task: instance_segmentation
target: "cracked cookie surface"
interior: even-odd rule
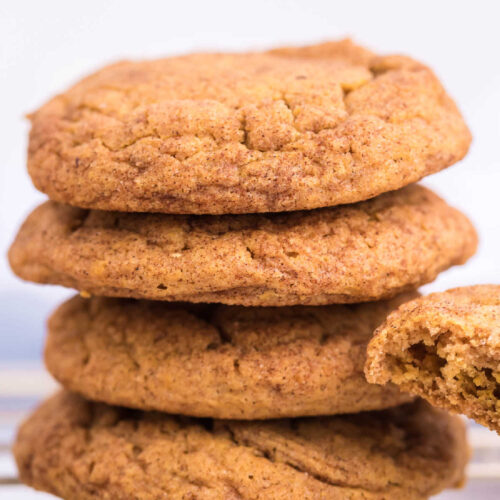
[[[420,401],[390,410],[337,417],[266,421],[199,420],[123,409],[86,401],[78,396],[63,392],[43,403],[21,427],[14,448],[21,480],[34,487],[72,500],[165,498],[174,499],[263,499],[284,500],[289,498],[352,500],[422,499],[461,482],[468,454],[463,421]]]
[[[433,280],[439,272],[455,264],[462,264],[475,252],[477,241],[476,233],[467,218],[424,187],[414,185],[353,205],[291,213],[213,216],[177,216],[162,214],[133,214],[83,210],[49,201],[34,211],[23,225],[9,253],[12,268],[21,278],[42,283],[60,284],[97,295],[193,302],[216,302],[249,306],[314,305],[368,301],[391,297]]]
[[[385,408],[408,402],[411,398],[390,384],[385,387],[367,383],[363,371],[367,344],[377,326],[381,324],[389,312],[402,303],[415,297],[417,293],[408,293],[389,301],[346,306],[255,308],[214,305],[169,304],[161,302],[75,297],[61,306],[50,319],[45,354],[46,367],[63,386],[92,400],[129,407],[202,417],[245,419],[256,419],[348,413]]]
[[[392,313],[377,331],[369,346],[365,373],[371,382],[384,384],[391,381],[399,385],[405,390],[424,397],[434,405],[464,414],[500,433],[500,285],[480,285],[453,289],[446,292],[436,293],[408,302]]]
[[[378,57],[346,40],[308,47],[247,54],[197,54],[152,61],[118,63],[102,69],[55,98],[30,116],[32,126],[29,143],[28,168],[36,187],[57,201],[85,208],[122,211],[206,214],[273,212],[308,209],[357,202],[406,185],[459,161],[467,152],[471,136],[457,108],[429,68],[403,56]]]

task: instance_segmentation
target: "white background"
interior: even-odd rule
[[[28,124],[23,116],[88,72],[115,59],[152,57],[194,50],[242,50],[282,44],[298,44],[348,36],[380,53],[406,53],[431,65],[459,104],[473,132],[474,142],[466,161],[425,180],[453,205],[460,207],[473,219],[480,233],[481,245],[477,256],[464,267],[455,268],[445,273],[425,290],[485,282],[500,282],[500,192],[500,56],[499,2],[491,1],[345,1],[283,1],[257,0],[152,2],[148,1],[13,1],[0,0],[0,253],[0,326],[1,330],[0,359],[37,358],[40,347],[44,318],[55,304],[71,292],[60,288],[22,283],[11,274],[3,258],[18,226],[29,211],[45,198],[32,187],[25,169],[25,155]]]
[[[229,1],[185,0],[154,2],[144,0],[126,1],[122,0],[44,1],[0,0],[0,360],[38,359],[41,346],[44,318],[59,301],[73,292],[56,287],[44,287],[22,283],[10,273],[4,256],[18,226],[29,211],[45,198],[32,187],[25,169],[25,154],[28,125],[23,116],[90,71],[116,59],[153,57],[195,50],[244,50],[282,44],[301,44],[348,36],[380,53],[406,53],[431,65],[459,104],[473,132],[474,142],[466,161],[424,181],[453,204],[461,208],[472,218],[480,233],[481,245],[477,256],[465,266],[448,271],[424,290],[440,290],[455,286],[486,282],[500,283],[500,161],[499,157],[500,135],[500,1],[393,0],[293,1],[263,0]],[[462,494],[446,493],[442,499],[497,498],[495,483],[483,484],[480,494],[473,483]],[[2,491],[6,499],[46,498],[16,487]]]

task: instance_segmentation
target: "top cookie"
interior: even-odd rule
[[[366,372],[368,380],[375,383],[394,382],[410,392],[420,395],[436,405],[466,415],[500,433],[500,285],[480,285],[455,289],[442,293],[437,293],[408,302],[392,313],[377,331],[369,346]]]
[[[207,214],[290,211],[357,202],[406,185],[452,164],[466,155],[471,136],[457,108],[430,69],[404,56],[378,57],[346,40],[301,48],[280,49],[264,53],[232,54],[197,54],[152,61],[118,63],[102,69],[55,98],[31,115],[28,168],[36,187],[55,200],[79,207],[121,211]]]

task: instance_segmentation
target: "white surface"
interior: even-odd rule
[[[471,482],[465,489],[456,491],[448,491],[440,495],[433,497],[434,500],[498,500],[498,492],[500,489],[500,482],[484,484],[477,482]],[[54,496],[33,491],[26,487],[22,486],[12,486],[2,489],[0,498],[7,500],[56,500]]]
[[[4,363],[0,364],[0,398],[10,398],[45,397],[55,392],[59,386],[50,374],[37,363],[33,363],[12,362],[8,364]]]
[[[13,486],[6,486],[0,489],[0,498],[7,500],[55,500],[57,497],[43,493],[35,491],[27,487],[19,485]]]

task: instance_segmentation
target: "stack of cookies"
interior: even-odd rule
[[[419,295],[415,290],[451,266],[464,263],[476,251],[477,235],[468,219],[429,190],[413,183],[462,159],[470,144],[470,134],[453,102],[428,67],[402,56],[380,57],[346,40],[307,47],[243,54],[198,54],[146,62],[123,62],[104,68],[48,102],[32,116],[28,168],[34,184],[51,199],[33,212],[24,223],[10,251],[11,268],[23,279],[72,287],[81,293],[58,308],[49,322],[45,356],[48,369],[66,389],[42,405],[21,427],[14,450],[23,482],[67,499],[158,499],[422,499],[461,482],[468,453],[462,421],[393,386],[368,384],[363,371],[368,341],[392,310]]]

